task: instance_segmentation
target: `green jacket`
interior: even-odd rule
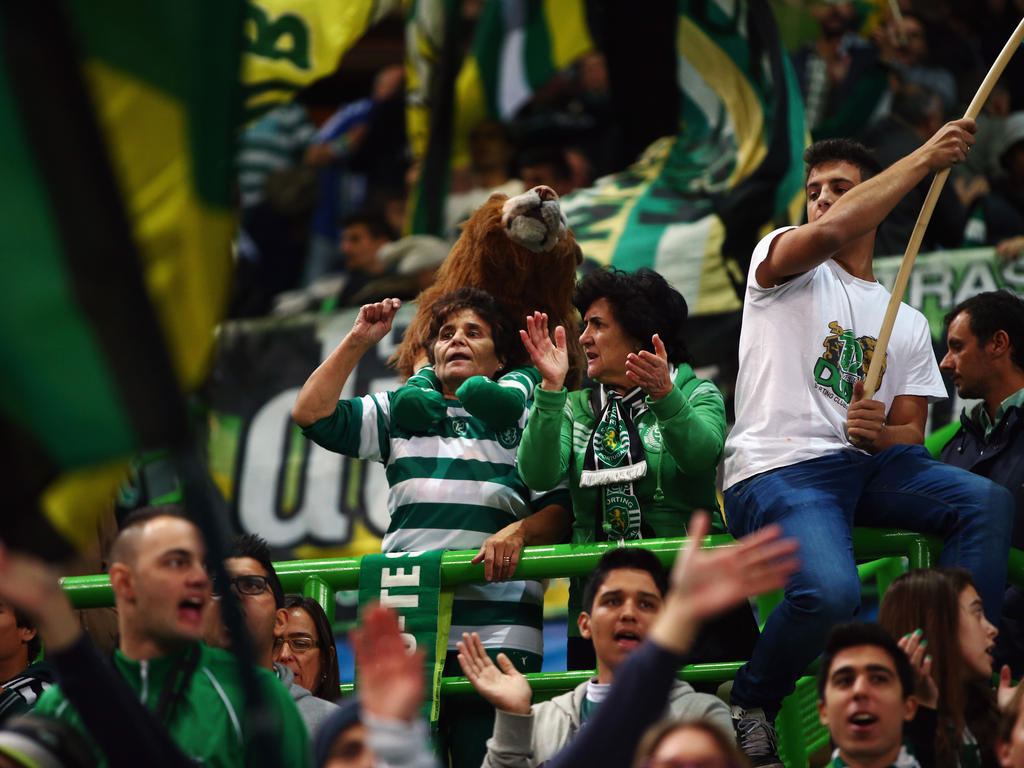
[[[242,768],[256,761],[251,755],[252,746],[245,724],[245,700],[236,657],[225,651],[199,644],[200,652],[199,661],[181,697],[164,722],[172,738],[186,754],[198,760],[204,766]],[[270,710],[267,721],[276,724],[278,731],[273,740],[280,748],[280,765],[311,766],[310,741],[304,724],[289,693],[272,672],[256,668],[265,706]],[[156,711],[163,691],[187,649],[174,655],[140,662],[127,659],[119,650],[114,653],[114,666],[150,711]],[[85,732],[80,716],[57,686],[52,686],[40,698],[34,712],[56,717]],[[107,766],[104,760],[97,766]],[[109,714],[116,719],[116,711]]]
[[[713,512],[713,530],[724,533],[716,485],[717,467],[722,455],[726,431],[725,400],[712,382],[696,378],[691,367],[683,364],[677,372],[674,390],[659,402],[651,402],[636,424],[646,450],[648,473],[633,484],[642,510],[642,526],[652,538],[684,536],[691,513],[698,508]],[[597,419],[589,404],[591,390],[550,392],[537,387],[533,406],[518,452],[519,473],[531,490],[546,491],[568,476],[573,507],[572,543],[588,543],[597,540],[596,530],[600,527],[602,512],[602,489],[598,487],[581,488],[579,484],[586,449]],[[570,592],[569,632],[575,637],[575,618],[580,606],[582,580],[574,579]]]

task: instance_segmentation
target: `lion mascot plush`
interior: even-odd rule
[[[577,314],[572,302],[577,267],[582,263],[582,252],[567,224],[556,193],[547,186],[539,186],[513,197],[496,192],[471,216],[438,273],[436,282],[419,294],[417,310],[392,361],[401,379],[410,379],[426,361],[424,345],[428,340],[431,311],[435,301],[444,295],[464,287],[475,287],[485,290],[525,324],[525,317],[537,310],[548,314],[550,329],[561,324],[566,330],[571,366],[565,384],[571,389],[578,387],[585,367],[583,351],[578,339]],[[505,370],[530,367],[531,363],[525,348],[520,348],[517,358],[506,361]],[[417,377],[408,383],[431,388],[432,382]]]

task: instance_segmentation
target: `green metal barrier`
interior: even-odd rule
[[[854,528],[853,541],[856,559],[863,562],[858,567],[862,579],[874,577],[879,581],[879,596],[903,569],[903,557],[911,568],[931,567],[941,551],[940,539],[892,529]],[[799,679],[795,693],[785,700],[777,722],[780,738],[780,754],[789,768],[807,768],[809,756],[828,742],[827,732],[818,722],[814,678],[809,676]],[[318,600],[333,623],[335,591],[358,588],[360,558],[341,558],[277,562],[274,566],[287,593],[299,593]],[[601,543],[588,545],[565,544],[524,548],[515,574],[517,578],[538,579],[588,575],[604,551],[617,545]],[[113,595],[107,575],[67,577],[61,583],[75,609],[113,606]],[[484,564],[470,564],[476,550],[446,552],[442,559],[441,576],[442,586],[484,582]],[[570,689],[594,674],[590,671],[527,674],[537,698],[546,698]],[[692,682],[725,681],[733,678],[743,663],[692,664],[679,671],[679,678]],[[652,551],[666,567],[671,566],[684,538],[627,542],[626,546],[642,546]],[[445,677],[441,685],[441,695],[478,695],[465,677]],[[1010,550],[1008,581],[1024,588],[1024,551]],[[762,621],[781,599],[781,592],[759,598],[758,607]],[[708,536],[706,547],[730,546],[735,540],[727,534]],[[343,694],[353,691],[352,684],[342,685]]]

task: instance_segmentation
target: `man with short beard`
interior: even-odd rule
[[[1024,301],[1007,291],[992,291],[978,294],[960,303],[946,315],[948,351],[940,363],[940,369],[950,377],[961,398],[982,400],[961,414],[958,427],[941,449],[942,461],[986,477],[1010,490],[1014,495],[1015,523],[1010,546],[1024,550],[1024,409]],[[1009,664],[1015,679],[1024,674],[1024,589],[1010,585],[1006,591],[999,621],[995,655],[997,666]]]

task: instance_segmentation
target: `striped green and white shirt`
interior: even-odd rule
[[[546,493],[531,492],[520,479],[516,464],[516,455],[528,414],[525,408],[518,424],[498,432],[467,412],[455,399],[448,400],[447,415],[425,434],[411,434],[392,424],[390,417],[390,392],[339,401],[336,412],[305,429],[304,434],[328,450],[384,464],[389,485],[388,508],[391,523],[381,545],[384,552],[477,549],[490,535],[550,504],[570,505],[566,483]],[[449,649],[453,650],[463,631],[478,631],[485,647],[514,649],[542,654],[542,587],[537,581],[516,581],[503,583],[463,585],[455,589]]]

